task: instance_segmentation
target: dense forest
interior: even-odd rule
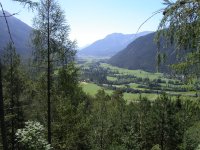
[[[166,82],[161,80],[156,80],[150,83],[148,78],[144,80],[133,76],[126,76],[127,81],[119,77],[117,81],[108,81],[105,75],[111,70],[94,67],[91,69],[85,69],[83,74],[76,62],[76,42],[69,39],[69,26],[66,22],[64,12],[55,0],[42,0],[39,2],[33,2],[29,0],[12,0],[18,2],[36,13],[31,38],[33,52],[31,57],[25,60],[16,52],[15,43],[10,32],[9,25],[7,21],[8,16],[4,12],[3,5],[0,3],[3,16],[7,25],[10,41],[5,48],[1,50],[0,65],[0,121],[1,125],[0,140],[0,149],[7,150],[48,150],[52,149],[59,150],[167,150],[200,150],[200,103],[198,93],[195,100],[189,97],[183,99],[178,94],[173,98],[163,90],[159,94],[157,98],[153,101],[148,98],[141,95],[133,101],[129,102],[125,101],[123,97],[123,93],[127,88],[122,89],[117,88],[111,95],[100,89],[94,97],[85,93],[80,85],[80,81],[87,78],[99,84],[107,83],[112,84],[120,84],[119,82],[127,83],[133,80],[139,83],[143,82],[147,83],[152,92],[154,88],[159,88],[157,83]],[[199,0],[179,0],[172,2],[169,0],[164,0],[165,8],[158,12],[163,14],[163,18],[160,23],[155,39],[158,48],[156,56],[159,71],[159,65],[163,64],[166,58],[164,52],[159,50],[163,47],[174,45],[178,56],[184,48],[184,54],[179,61],[171,66],[178,76],[183,76],[185,81],[191,84],[199,84],[200,60],[200,4]],[[164,36],[166,40],[166,45],[161,45],[161,42]],[[172,84],[183,84],[179,82]]]

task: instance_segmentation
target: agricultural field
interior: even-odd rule
[[[90,95],[92,96],[96,96],[94,95],[97,94],[98,90],[104,89],[107,94],[111,95],[114,91],[115,90],[109,90],[97,85],[98,84],[83,82],[80,83],[84,91],[85,92]],[[138,92],[138,94],[128,93],[124,92],[123,95],[124,93],[124,99],[129,102],[129,101],[133,101],[138,99],[140,95]],[[149,100],[153,100],[159,95],[155,94],[150,94],[142,93],[141,96],[146,97],[150,98],[149,99]]]
[[[165,79],[162,73],[152,73],[141,70],[131,70],[123,68],[121,68],[114,66],[104,63],[102,63],[101,62],[100,67],[111,69],[110,70],[119,72],[120,75],[133,75],[137,77],[145,78],[149,78],[151,80],[155,79],[162,78],[166,80],[168,79]]]
[[[90,95],[92,96],[96,96],[94,95],[97,94],[98,90],[104,89],[102,87],[97,85],[98,84],[92,83],[82,82],[80,83],[82,88],[83,88],[84,92],[85,92]],[[104,91],[108,94],[112,94],[113,92],[113,90],[106,90]]]
[[[79,64],[81,72],[81,76],[80,83],[84,91],[93,97],[100,89],[104,89],[106,93],[110,95],[116,90],[122,91],[124,95],[124,99],[129,102],[136,100],[140,97],[138,96],[147,97],[151,100],[155,100],[160,94],[164,92],[173,98],[179,96],[186,97],[195,98],[197,94],[194,87],[183,84],[180,79],[175,79],[169,76],[162,73],[154,73],[148,72],[141,70],[131,70],[117,67],[104,63],[100,61],[93,61],[91,60],[84,63]]]

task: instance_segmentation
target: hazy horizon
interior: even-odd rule
[[[149,0],[142,0],[138,1],[128,0],[124,1],[120,0],[94,0],[96,1],[88,0],[83,1],[79,0],[73,0],[75,1],[67,0],[63,1],[57,0],[61,7],[65,12],[67,22],[70,26],[71,29],[70,34],[70,38],[73,40],[77,40],[79,47],[84,47],[92,43],[97,40],[102,39],[109,34],[115,33],[132,34],[136,33],[140,25],[149,17],[156,11],[164,7],[161,0],[157,0],[149,2]],[[32,20],[35,14],[31,10],[29,11],[23,8],[23,6],[11,0],[4,0],[2,3],[5,10],[11,13],[20,12],[15,17],[19,19],[32,27]],[[148,31],[156,31],[157,27],[162,16],[162,14],[158,14],[142,26],[139,32]]]

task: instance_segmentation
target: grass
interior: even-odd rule
[[[145,88],[141,88],[137,87],[141,84],[133,83],[131,83],[129,84],[130,88],[139,90],[143,91],[148,89]]]
[[[152,82],[152,80],[157,79],[165,80],[167,82],[165,83],[160,83],[161,87],[163,87],[163,88],[168,86],[171,87],[184,87],[184,86],[188,88],[188,87],[187,85],[180,85],[170,84],[169,81],[173,81],[175,82],[177,80],[170,79],[164,76],[164,74],[160,73],[154,73],[148,72],[141,70],[131,70],[117,67],[104,63],[100,63],[100,66],[104,68],[107,68],[114,72],[116,72],[116,74],[123,75],[133,75],[139,78],[149,78]],[[98,90],[103,89],[104,89],[107,94],[112,95],[113,91],[114,90],[109,90],[104,87],[99,86],[94,83],[90,83],[82,82],[80,83],[86,93],[92,96],[96,96],[94,95],[97,94]],[[195,93],[194,91],[180,92],[170,91],[166,91],[166,93],[170,94],[172,98],[173,98],[177,97],[173,95],[182,95],[183,97],[190,98],[194,98]],[[132,93],[124,93],[124,99],[128,102],[136,100],[139,98],[140,94]],[[158,94],[152,93],[141,93],[142,98],[143,97],[147,97],[150,100],[155,100],[158,96]],[[129,83],[130,88],[135,89],[141,90],[141,92],[144,90],[152,90],[150,89],[143,88],[139,88],[137,87],[142,84],[139,83]],[[95,63],[91,60],[87,61],[86,62],[82,67],[88,67],[93,63]],[[107,80],[111,81],[115,81],[118,79],[115,77],[113,77],[108,74],[107,79]],[[122,84],[120,85],[112,85],[119,88],[125,88],[129,86]],[[191,87],[189,87],[189,88],[193,88]]]
[[[118,79],[115,77],[107,76],[107,80],[110,81],[116,81]]]
[[[109,90],[105,89],[104,88],[97,85],[93,83],[90,83],[82,82],[80,83],[84,91],[85,92],[90,95],[93,96],[95,96],[97,94],[98,90],[104,89],[107,94],[112,95],[114,91],[113,90]],[[140,95],[138,94],[128,93],[124,93],[124,99],[128,102],[129,102],[133,101],[138,100]],[[144,97],[148,97],[149,100],[155,100],[155,97],[156,99],[158,95],[156,94],[148,94],[142,93],[141,96]]]
[[[109,90],[105,89],[104,88],[93,83],[91,83],[81,82],[80,84],[82,87],[85,93],[86,92],[88,94],[92,96],[95,96],[97,94],[98,90],[104,89],[107,94],[112,95],[114,91],[113,90]],[[124,94],[124,98],[128,103],[132,101],[135,101],[139,99],[140,94],[136,93],[138,94],[128,93],[122,93]],[[151,94],[147,93],[141,93],[142,98],[143,97],[147,97],[150,100],[154,101],[159,95],[157,94],[149,93]],[[172,95],[172,93],[175,94],[179,94],[183,95],[180,97],[185,97],[186,99],[188,98],[188,94],[194,95],[196,93],[194,92],[170,92]],[[172,96],[172,98],[175,98],[175,96]],[[193,100],[194,98],[194,97],[192,98]],[[191,97],[189,98],[191,99]]]
[[[99,90],[103,88],[93,83],[82,82],[80,83],[82,87],[84,92],[90,95],[94,96],[97,92]]]
[[[140,94],[125,93],[124,94],[124,99],[128,102],[134,101],[139,99],[140,95]],[[154,100],[160,95],[156,94],[152,94],[142,93],[141,96],[143,97],[147,97],[148,99],[153,101]]]
[[[164,78],[163,74],[161,73],[154,73],[148,72],[141,70],[131,70],[123,68],[116,67],[105,63],[101,63],[100,67],[101,66],[102,67],[111,69],[113,71],[117,71],[120,73],[118,74],[133,75],[137,77],[146,78],[150,78],[148,79],[152,80],[160,78]]]
[[[135,83],[131,83],[129,84],[131,88],[136,89],[134,88],[138,88],[139,84]]]
[[[81,82],[80,85],[81,83],[81,87],[82,87],[84,92],[92,96],[95,96],[99,90],[104,89],[107,94],[111,95],[113,92],[112,90],[105,90],[104,88],[93,83]]]

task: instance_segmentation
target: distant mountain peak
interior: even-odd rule
[[[114,37],[113,36],[115,37],[118,36],[123,36],[125,34],[119,33],[112,33],[108,35],[104,38]]]
[[[114,55],[118,52],[126,47],[126,46],[137,38],[141,36],[145,35],[152,32],[147,31],[136,34],[128,34],[118,33],[114,33],[107,35],[104,39],[98,40],[85,48],[81,49],[83,50],[78,51],[78,56],[81,57],[110,57]]]

